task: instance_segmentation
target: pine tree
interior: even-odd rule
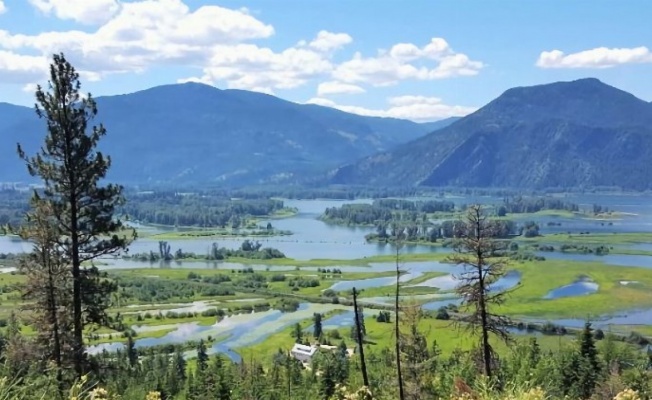
[[[72,305],[72,280],[66,262],[57,245],[58,238],[54,223],[54,218],[49,205],[45,202],[32,199],[33,211],[27,214],[27,223],[20,232],[23,239],[31,239],[33,243],[33,251],[19,260],[18,270],[26,276],[26,284],[21,287],[23,298],[29,301],[24,307],[32,325],[38,333],[36,341],[47,360],[53,361],[56,367],[56,377],[61,393],[63,389],[63,371],[71,366],[69,354],[74,346],[73,338],[71,334],[73,325],[71,309]]]
[[[314,338],[318,340],[321,338],[322,334],[322,314],[318,313],[315,313],[313,318],[314,324],[314,330],[313,334]]]
[[[200,339],[200,340],[197,346],[197,366],[198,370],[202,372],[206,370],[208,365],[208,360],[207,349],[205,345],[204,339]]]
[[[463,306],[469,309],[469,314],[460,320],[473,332],[479,331],[480,339],[480,348],[484,374],[491,379],[492,374],[493,350],[489,340],[490,332],[507,342],[511,339],[506,329],[508,322],[507,318],[492,312],[492,307],[500,305],[504,303],[506,291],[491,291],[491,285],[504,275],[505,262],[500,256],[500,245],[493,239],[497,228],[492,222],[488,221],[480,205],[473,205],[468,208],[465,220],[458,224],[456,234],[458,241],[454,249],[459,253],[448,258],[450,262],[463,266],[463,271],[458,277],[460,283],[456,290],[462,299]]]
[[[581,357],[581,364],[577,371],[579,378],[579,386],[581,398],[586,399],[590,398],[597,384],[601,369],[598,353],[596,348],[591,324],[588,320],[580,336],[580,346],[579,353]]]
[[[298,323],[296,324],[295,325],[292,334],[292,336],[295,340],[296,343],[301,344],[303,341],[303,332],[300,324]]]
[[[122,187],[110,184],[101,187],[100,182],[105,178],[111,163],[109,158],[96,151],[100,139],[107,133],[101,124],[88,131],[88,124],[97,114],[96,103],[90,94],[86,97],[81,97],[79,75],[62,54],[54,55],[50,70],[49,92],[39,86],[36,93],[36,112],[39,117],[46,120],[48,132],[40,152],[35,157],[28,157],[18,144],[18,155],[26,162],[29,173],[43,179],[45,188],[41,194],[35,193],[34,197],[48,203],[56,222],[58,237],[57,243],[71,267],[73,311],[73,329],[74,345],[72,351],[75,372],[79,378],[84,372],[84,354],[83,331],[87,324],[105,324],[109,293],[114,287],[101,278],[96,268],[84,268],[82,264],[104,255],[118,252],[127,246],[127,238],[116,235],[123,225],[113,217],[115,208],[123,204]]]
[[[135,343],[131,334],[130,333],[127,337],[127,342],[126,349],[129,365],[132,369],[136,367],[138,364],[139,354],[138,356],[138,351],[135,347]]]
[[[587,321],[582,332],[580,340],[580,353],[589,363],[594,370],[599,373],[600,369],[600,363],[598,357],[598,352],[596,348],[591,323]]]

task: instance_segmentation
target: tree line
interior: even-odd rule
[[[515,196],[505,198],[502,204],[498,207],[496,212],[498,216],[504,216],[509,213],[511,214],[528,213],[534,213],[545,210],[561,210],[573,212],[579,212],[580,210],[579,205],[574,203],[565,201],[561,199],[553,197],[533,197]]]
[[[424,201],[413,201],[397,199],[377,199],[371,204],[345,204],[339,207],[331,207],[326,209],[320,219],[329,222],[341,223],[349,225],[371,225],[381,222],[399,221],[406,222],[426,222],[430,213],[441,212],[451,213],[455,211],[455,207],[454,203],[447,201],[432,200]]]
[[[171,226],[221,227],[240,228],[246,227],[248,219],[254,217],[267,217],[284,208],[283,201],[270,199],[244,199],[236,200],[226,197],[218,197],[204,194],[168,192],[145,192],[143,193],[135,193],[130,196],[129,202],[120,208],[119,212],[138,222]]]
[[[145,262],[196,260],[219,261],[231,258],[240,258],[264,260],[279,258],[285,258],[285,254],[278,249],[267,247],[263,248],[261,243],[257,241],[255,242],[248,239],[243,241],[238,249],[228,249],[220,246],[214,241],[206,254],[200,254],[192,252],[186,252],[179,248],[173,251],[167,241],[159,241],[159,246],[158,251],[151,251],[148,253],[135,253],[128,255],[124,254],[122,258]]]

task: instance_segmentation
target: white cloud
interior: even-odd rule
[[[41,78],[47,73],[48,63],[47,57],[23,55],[8,51],[0,50],[0,83],[33,82]]]
[[[314,78],[327,74],[332,70],[332,63],[320,54],[310,50],[292,47],[278,53],[268,48],[263,48],[249,44],[240,44],[235,46],[227,46],[216,48],[213,56],[204,69],[205,78],[214,81],[225,80],[229,88],[246,89],[272,93],[274,89],[291,89],[302,85]]]
[[[54,14],[57,18],[64,19],[70,19],[85,24],[100,24],[108,21],[111,17],[117,13],[120,7],[118,0],[28,0],[32,5],[40,11],[46,14]]]
[[[309,43],[310,47],[319,51],[327,52],[338,49],[342,47],[347,44],[351,43],[353,40],[351,36],[345,33],[334,33],[323,30],[320,31],[315,39]]]
[[[652,54],[647,47],[642,46],[634,48],[610,48],[602,47],[570,54],[566,54],[559,50],[545,51],[541,53],[536,63],[537,66],[543,68],[596,68],[594,69],[607,68],[625,64],[648,63],[652,63]]]
[[[6,13],[7,9],[3,1],[4,0],[0,0],[0,14]]]
[[[84,80],[96,81],[116,73],[143,73],[154,67],[178,66],[196,68],[197,74],[179,81],[197,81],[209,84],[272,93],[276,90],[296,88],[306,84],[319,82],[318,95],[361,93],[365,91],[363,84],[378,86],[389,85],[405,79],[426,80],[476,74],[483,65],[463,54],[454,52],[443,38],[435,38],[421,48],[409,43],[397,43],[388,51],[379,51],[376,57],[365,58],[358,52],[351,60],[338,64],[332,59],[337,50],[353,42],[350,34],[320,31],[313,38],[284,49],[273,49],[251,41],[268,38],[275,33],[274,27],[260,20],[245,8],[230,9],[214,5],[191,8],[182,0],[29,0],[37,9],[60,18],[85,23],[96,23],[98,27],[82,30],[52,31],[35,34],[16,34],[0,29],[0,50],[4,59],[21,57],[18,63],[6,62],[0,65],[0,79],[25,84],[47,79],[47,58],[62,51],[78,70]]]
[[[336,81],[328,81],[328,82],[319,83],[317,91],[318,96],[330,95],[339,94],[354,94],[363,93],[366,91],[364,89],[358,86],[344,83]]]
[[[27,93],[33,94],[37,91],[38,85],[35,83],[30,83],[23,86],[22,91],[26,92]]]
[[[395,45],[388,51],[380,51],[376,57],[365,58],[357,51],[352,59],[341,64],[334,70],[333,77],[341,81],[349,83],[366,83],[376,86],[386,86],[395,84],[400,81],[409,79],[424,80],[444,79],[459,76],[467,76],[476,75],[484,65],[482,62],[471,60],[467,55],[454,52],[445,40],[441,38],[433,38],[430,43],[420,48],[410,43],[400,43]]]
[[[236,44],[243,41],[270,37],[274,32],[273,27],[258,20],[242,10],[233,10],[215,6],[203,6],[192,12],[181,0],[144,0],[120,3],[119,9],[113,17],[94,32],[85,32],[77,30],[45,32],[35,35],[14,34],[0,30],[0,49],[36,51],[46,56],[63,51],[73,64],[82,72],[86,72],[91,79],[97,80],[109,73],[142,72],[153,65],[171,64],[204,67],[215,51],[215,47]]]
[[[177,83],[183,84],[184,83],[189,83],[189,82],[206,84],[208,85],[212,85],[212,82],[206,77],[191,77],[187,78],[177,79]]]
[[[388,98],[389,107],[386,109],[371,109],[358,106],[340,105],[331,100],[319,97],[308,100],[307,103],[312,104],[335,108],[343,111],[367,116],[386,117],[405,119],[421,122],[435,121],[454,116],[464,116],[473,112],[478,108],[453,105],[446,105],[440,98],[421,96],[399,96]]]

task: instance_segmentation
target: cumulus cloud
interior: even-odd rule
[[[0,79],[24,85],[46,79],[48,60],[52,53],[64,52],[85,80],[97,81],[116,73],[142,73],[153,67],[179,66],[195,68],[197,75],[178,80],[182,82],[194,81],[234,88],[272,93],[276,90],[296,88],[309,83],[323,82],[318,86],[318,96],[364,92],[363,84],[378,86],[389,85],[405,79],[425,80],[477,74],[484,64],[452,50],[444,39],[435,38],[422,47],[407,43],[400,43],[379,52],[376,57],[363,57],[359,52],[350,60],[340,63],[334,61],[336,51],[354,41],[348,33],[321,30],[313,37],[284,49],[272,49],[257,41],[274,35],[275,27],[260,20],[245,8],[231,9],[211,4],[192,9],[182,0],[29,0],[34,7],[44,13],[58,18],[98,25],[90,28],[43,32],[36,34],[18,34],[0,29]]]
[[[54,14],[57,18],[64,19],[70,19],[85,24],[100,24],[109,20],[120,9],[120,3],[116,0],[28,0],[34,7],[45,14]]]
[[[388,98],[387,100],[389,107],[385,109],[372,109],[358,106],[342,105],[336,103],[332,100],[318,97],[308,100],[307,103],[312,104],[335,108],[343,111],[367,116],[386,117],[405,119],[421,122],[435,121],[454,116],[465,116],[475,111],[478,108],[454,105],[447,105],[440,99],[435,97],[417,96],[398,96]]]
[[[36,92],[38,87],[39,86],[35,83],[30,83],[23,86],[22,91],[32,94]]]
[[[334,33],[323,30],[320,31],[315,39],[309,43],[309,47],[317,50],[326,52],[341,48],[347,44],[351,43],[353,40],[351,36],[345,33]]]
[[[543,68],[592,68],[597,69],[614,67],[619,65],[643,63],[652,63],[652,54],[647,47],[642,46],[634,48],[610,48],[602,47],[570,54],[566,54],[559,50],[545,51],[541,53],[536,63],[537,66]]]
[[[332,63],[320,54],[306,49],[292,47],[278,53],[268,48],[263,48],[250,44],[241,44],[234,46],[226,46],[217,48],[204,71],[204,78],[213,81],[226,81],[229,88],[257,90],[271,94],[274,89],[290,89],[303,85],[311,79],[324,75],[332,70]]]
[[[317,91],[318,96],[332,95],[337,94],[354,94],[363,93],[366,91],[364,89],[358,86],[344,83],[336,81],[328,81],[328,82],[319,83]]]
[[[7,9],[3,1],[4,0],[0,0],[0,14],[6,13]]]
[[[33,51],[46,55],[63,51],[81,72],[87,71],[94,80],[110,73],[131,72],[142,72],[152,65],[171,64],[204,66],[214,52],[214,46],[236,44],[243,41],[270,37],[274,32],[273,27],[258,20],[243,10],[233,10],[217,6],[203,6],[192,12],[181,0],[145,0],[121,3],[116,14],[94,32],[86,32],[77,30],[45,32],[34,35],[13,34],[0,30],[0,48]]]
[[[409,43],[400,43],[395,45],[388,51],[380,51],[376,57],[363,57],[360,52],[356,52],[352,59],[337,66],[333,74],[334,78],[347,83],[366,83],[376,86],[386,86],[395,84],[400,81],[409,79],[426,80],[442,79],[451,77],[476,75],[484,65],[482,62],[471,60],[467,55],[455,52],[443,38],[433,38],[430,43],[422,47]]]
[[[47,73],[48,63],[47,57],[23,55],[8,51],[0,50],[0,83],[33,82],[43,77]]]

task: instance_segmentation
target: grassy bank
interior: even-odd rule
[[[510,295],[506,303],[499,310],[514,316],[543,317],[547,318],[564,317],[585,318],[613,312],[644,307],[652,307],[652,270],[630,267],[610,266],[600,263],[558,261],[512,263],[510,268],[520,271],[522,275],[521,284]],[[579,276],[587,276],[599,285],[598,292],[589,295],[551,299],[543,298],[550,290],[573,283]],[[619,281],[638,281],[639,285],[622,285]]]

